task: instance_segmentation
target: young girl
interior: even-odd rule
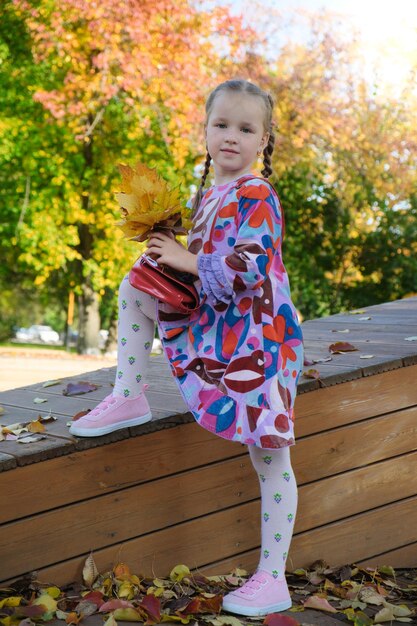
[[[224,597],[223,609],[242,615],[255,616],[288,609],[291,602],[285,578],[285,565],[293,530],[297,504],[297,488],[290,460],[290,446],[294,444],[293,411],[297,383],[303,364],[302,334],[290,293],[288,278],[281,256],[283,217],[277,194],[269,182],[250,173],[255,160],[263,153],[263,176],[270,176],[274,137],[272,126],[273,103],[270,96],[253,84],[242,80],[230,80],[219,85],[207,99],[205,128],[207,155],[201,183],[193,203],[194,223],[186,250],[171,236],[158,231],[149,238],[147,252],[163,264],[195,274],[202,306],[190,315],[183,314],[130,286],[127,277],[122,281],[119,294],[119,343],[117,375],[113,392],[92,411],[72,424],[70,433],[81,436],[96,436],[152,419],[144,392],[143,379],[152,342],[156,320],[165,353],[184,399],[199,424],[219,436],[248,445],[250,457],[260,480],[262,511],[261,553],[257,571],[242,587]],[[203,190],[212,162],[215,184]]]

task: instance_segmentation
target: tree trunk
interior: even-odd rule
[[[82,294],[79,298],[79,333],[77,347],[78,354],[100,354],[99,345],[100,316],[99,313],[99,301],[98,296],[92,288],[90,280],[88,278],[82,286]]]
[[[109,329],[109,333],[106,341],[105,348],[105,353],[117,353],[117,343],[118,323],[117,318],[112,320]]]

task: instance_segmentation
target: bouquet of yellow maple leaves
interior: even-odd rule
[[[126,238],[141,242],[146,240],[154,230],[169,230],[176,234],[186,234],[191,224],[188,216],[180,201],[179,189],[170,189],[168,184],[155,170],[138,161],[134,167],[128,165],[118,164],[122,177],[122,183],[120,192],[116,194],[116,198],[122,210],[123,218],[118,224]]]

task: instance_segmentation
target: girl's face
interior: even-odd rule
[[[257,158],[258,151],[262,151],[268,143],[269,135],[264,129],[265,108],[261,98],[250,94],[230,91],[222,91],[216,96],[205,127],[208,152],[212,158],[214,167],[216,184],[222,184],[238,178],[242,175],[250,172],[252,165]]]

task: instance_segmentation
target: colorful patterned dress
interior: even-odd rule
[[[164,351],[180,390],[191,412],[201,426],[224,438],[268,449],[274,449],[294,444],[294,403],[298,379],[303,366],[303,346],[301,329],[291,297],[288,278],[281,256],[282,215],[278,197],[272,186],[263,179],[254,177],[242,183],[239,179],[226,184],[213,186],[206,191],[195,218],[188,242],[190,251],[198,255],[199,279],[196,284],[203,302],[199,310],[189,315],[180,314],[168,305],[158,303],[158,325]]]

